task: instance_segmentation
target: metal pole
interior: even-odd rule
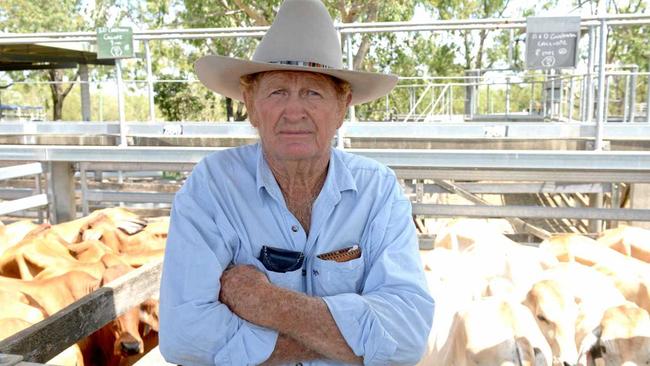
[[[447,114],[449,117],[450,122],[451,120],[451,86],[450,86],[448,91],[447,92]]]
[[[352,34],[348,34],[346,37],[347,45],[347,53],[348,69],[353,71],[354,67],[354,57],[352,51]],[[350,119],[351,123],[356,121],[355,110],[354,106],[350,106],[349,111]]]
[[[585,121],[586,117],[586,78],[584,75],[581,79],[580,86],[580,90],[579,109],[580,119],[581,121]]]
[[[44,193],[42,188],[41,179],[43,175],[44,172],[35,176],[35,194],[42,194]],[[44,219],[46,215],[47,209],[47,207],[44,208],[42,207],[38,209],[38,217],[39,223],[44,223]],[[42,162],[41,164],[41,170],[42,168]]]
[[[636,115],[635,117],[636,110],[635,106],[636,100],[636,90],[637,80],[638,66],[634,65],[632,69],[632,73],[630,76],[630,88],[629,92],[630,96],[629,103],[630,108],[629,111],[629,122],[635,122]]]
[[[348,69],[353,70],[352,43],[352,34],[346,34],[346,47],[347,55]],[[345,126],[343,123],[337,131],[336,136],[336,147],[340,149],[344,149],[345,145],[344,141],[345,131]],[[350,106],[348,109],[349,121],[354,123],[356,119],[354,106]],[[341,33],[338,34],[342,37]]]
[[[623,118],[622,122],[627,123],[625,122],[629,122],[629,117],[630,113],[629,109],[630,103],[629,99],[630,95],[629,91],[630,85],[630,76],[629,71],[628,73],[625,77],[625,87],[623,91],[624,95],[623,96]]]
[[[597,121],[594,150],[599,151],[603,149],[603,129],[606,117],[605,104],[605,69],[606,57],[607,35],[607,26],[605,18],[601,18],[600,24],[599,51],[599,60],[598,83],[598,108]]]
[[[89,215],[88,195],[87,172],[87,163],[82,162],[80,165],[80,173],[81,193],[82,213],[83,217]]]
[[[386,121],[391,120],[390,116],[389,99],[388,95],[386,95],[385,98],[385,116],[384,118]]]
[[[650,124],[650,74],[646,76],[647,80],[646,101],[646,122]],[[649,71],[650,73],[650,68]]]
[[[563,108],[562,107],[562,103],[564,100],[564,87],[562,84],[562,73],[559,69],[558,71],[559,77],[557,78],[560,83],[559,90],[558,100],[557,105],[557,110],[558,118],[562,118],[562,112]]]
[[[610,196],[611,208],[614,209],[619,209],[621,204],[620,188],[618,183],[611,183],[611,189]],[[610,220],[609,222],[608,220],[608,229],[614,228],[618,227],[618,221],[614,220]]]
[[[50,183],[52,187],[52,193],[54,212],[53,219],[54,223],[61,223],[76,219],[75,187],[73,163],[62,161],[51,162],[51,178]]]
[[[99,108],[98,115],[99,113],[98,119],[99,117],[99,122],[103,122],[103,92],[101,87],[102,83],[101,80],[98,84],[99,104]]]
[[[473,88],[474,90],[473,95],[474,97],[472,105],[472,116],[479,113],[479,83],[482,81],[477,77],[481,75],[481,71],[479,69],[476,73],[477,78],[475,79],[474,80]]]
[[[148,99],[149,103],[149,118],[150,122],[155,122],[155,114],[154,95],[153,80],[152,69],[151,54],[148,40],[145,40],[144,43],[147,74]]]
[[[596,46],[595,38],[596,38],[594,26],[589,26],[589,44],[588,65],[586,78],[586,89],[587,93],[586,100],[586,117],[585,122],[591,123],[593,116],[593,109],[594,105],[593,100],[593,76],[594,60],[595,54],[594,50]]]
[[[491,114],[493,113],[491,99],[490,85],[489,82],[486,86],[486,93],[487,93],[486,97],[486,101],[487,107],[486,105],[487,110],[487,114]]]
[[[453,104],[454,98],[453,89],[453,85],[451,85],[450,88],[450,112],[453,117],[454,112],[453,110],[454,106]]]
[[[567,116],[568,120],[571,121],[573,116],[574,98],[574,93],[573,89],[574,85],[574,80],[573,76],[570,76],[569,85],[569,97],[568,95],[569,102]]]
[[[529,115],[532,115],[534,110],[533,109],[535,97],[534,96],[534,88],[535,82],[534,78],[533,78],[530,83],[530,91],[529,110]]]
[[[117,87],[118,106],[119,114],[120,133],[120,137],[119,146],[127,147],[126,131],[125,118],[124,103],[122,85],[122,80],[121,63],[119,58],[115,60],[116,65]]]
[[[510,28],[512,29],[509,29],[509,36],[508,55],[508,64],[510,69],[513,69],[513,57],[514,37],[514,29]]]
[[[82,121],[91,121],[91,113],[90,90],[89,80],[88,65],[86,64],[79,64],[80,88],[81,109]]]
[[[506,77],[506,111],[505,109],[506,120],[507,120],[510,113],[510,76]]]
[[[609,110],[609,103],[611,91],[611,85],[613,84],[615,76],[611,75],[606,75],[605,80],[605,93],[604,114],[604,120],[605,124],[608,120]]]
[[[551,83],[550,94],[550,117],[552,120],[555,112],[555,81],[556,83],[555,74],[555,70],[551,68],[550,73],[550,79]]]
[[[544,70],[543,73],[542,89],[541,97],[542,101],[542,113],[544,120],[547,116],[547,94],[548,76],[548,70]]]

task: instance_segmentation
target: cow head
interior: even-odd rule
[[[605,312],[599,327],[594,330],[586,342],[590,342],[584,347],[589,350],[581,357],[581,365],[593,366],[610,365],[637,366],[650,364],[650,317],[645,310],[632,303],[609,308]]]
[[[578,360],[578,353],[575,341],[575,336],[576,322],[578,315],[578,308],[572,293],[560,282],[553,280],[543,280],[534,284],[525,299],[524,303],[531,311],[534,316],[539,327],[550,346],[555,359],[554,364],[572,365]]]
[[[113,356],[124,357],[131,355],[140,354],[144,352],[144,343],[139,333],[140,310],[138,305],[118,317],[106,326],[110,334],[109,338],[113,338]],[[118,265],[107,268],[104,273],[102,280],[103,284],[108,283],[132,270],[131,267],[124,265]]]

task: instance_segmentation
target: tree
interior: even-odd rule
[[[117,7],[124,6],[109,0],[99,0],[91,2],[80,0],[2,0],[0,4],[0,18],[2,26],[1,30],[5,32],[18,33],[60,32],[94,30],[96,26],[105,25],[109,16],[111,7]],[[65,85],[66,82],[73,82],[78,79],[79,73],[71,70],[59,69],[29,72],[29,77],[49,81],[53,108],[52,120],[61,120],[64,101],[75,84],[73,83]],[[127,16],[130,12],[126,9],[120,13],[122,17]]]
[[[155,93],[154,100],[160,110],[168,121],[205,120],[213,120],[215,116],[220,115],[221,111],[217,110],[217,104],[215,98],[215,94],[209,90],[196,83],[161,82],[155,84],[154,89]],[[162,74],[161,79],[174,79],[176,75],[170,75]],[[183,73],[179,76],[184,80],[188,76]]]

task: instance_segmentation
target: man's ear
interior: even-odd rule
[[[254,117],[253,115],[254,113],[254,108],[252,107],[253,103],[252,101],[252,97],[249,92],[242,90],[242,94],[246,108],[247,113],[248,115],[248,119],[252,126],[256,128],[258,127]]]
[[[351,102],[352,94],[350,93],[349,92],[345,98],[345,103],[341,111],[342,116],[339,119],[340,122],[339,123],[337,127],[337,129],[341,127],[345,118],[345,116],[350,106]]]

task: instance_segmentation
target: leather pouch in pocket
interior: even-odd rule
[[[294,271],[299,269],[303,266],[304,258],[304,254],[301,252],[293,251],[285,249],[266,246],[263,246],[260,252],[259,260],[268,271],[283,273]]]

